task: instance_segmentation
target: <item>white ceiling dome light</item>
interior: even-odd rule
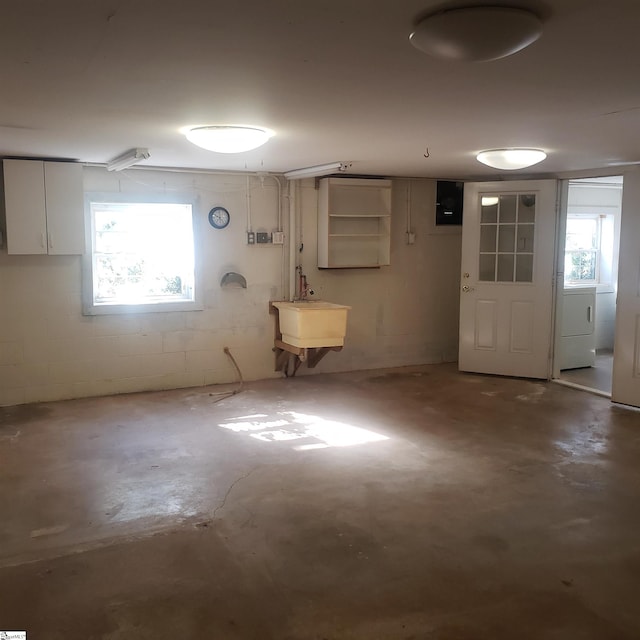
[[[264,145],[275,133],[267,128],[241,125],[205,125],[185,128],[183,132],[190,142],[207,150],[219,153],[239,153],[252,150]]]
[[[530,45],[538,39],[542,33],[542,23],[535,13],[519,8],[496,6],[471,6],[440,11],[421,20],[409,37],[411,44],[422,52],[440,58],[461,61],[480,62],[500,59],[511,55]]]
[[[514,170],[526,168],[536,164],[544,160],[548,156],[545,152],[538,149],[522,148],[510,148],[506,149],[498,149],[486,150],[478,153],[476,157],[478,161],[490,167],[505,170]]]

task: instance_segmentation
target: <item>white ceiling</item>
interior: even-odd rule
[[[161,0],[21,0],[3,4],[0,25],[0,155],[65,158],[102,163],[133,147],[148,147],[152,155],[145,165],[278,172],[335,161],[353,161],[351,173],[444,178],[498,177],[506,174],[480,165],[474,155],[485,147],[528,146],[545,149],[550,156],[526,174],[555,174],[619,166],[640,161],[640,3],[636,0],[517,0],[510,5],[534,9],[544,20],[543,37],[530,47],[504,60],[481,63],[447,62],[430,58],[412,47],[407,38],[418,18],[440,7],[479,4],[468,0],[456,4],[427,0]],[[194,147],[178,131],[187,124],[249,123],[273,129],[277,133],[263,148],[237,155],[217,154]]]

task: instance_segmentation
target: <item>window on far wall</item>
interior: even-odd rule
[[[613,215],[568,214],[567,219],[565,254],[565,284],[571,285],[582,284],[610,284],[611,264],[613,249]]]
[[[152,202],[122,202],[91,198],[88,207],[90,217],[91,241],[90,253],[85,262],[85,313],[90,314],[186,310],[199,308],[196,295],[196,265],[194,247],[192,203]]]

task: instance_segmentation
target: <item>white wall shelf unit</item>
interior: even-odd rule
[[[83,168],[77,163],[37,161],[33,160],[4,160],[3,165],[7,236],[7,250],[9,254],[81,255],[84,251]]]
[[[318,209],[318,268],[365,268],[378,267],[390,264],[391,180],[381,179],[330,178],[320,179]]]

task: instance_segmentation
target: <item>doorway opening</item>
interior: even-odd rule
[[[622,176],[570,180],[568,184],[566,213],[563,249],[564,261],[564,277],[563,288],[558,297],[560,308],[558,329],[560,334],[556,341],[556,368],[560,382],[611,397],[619,249],[623,180]]]

